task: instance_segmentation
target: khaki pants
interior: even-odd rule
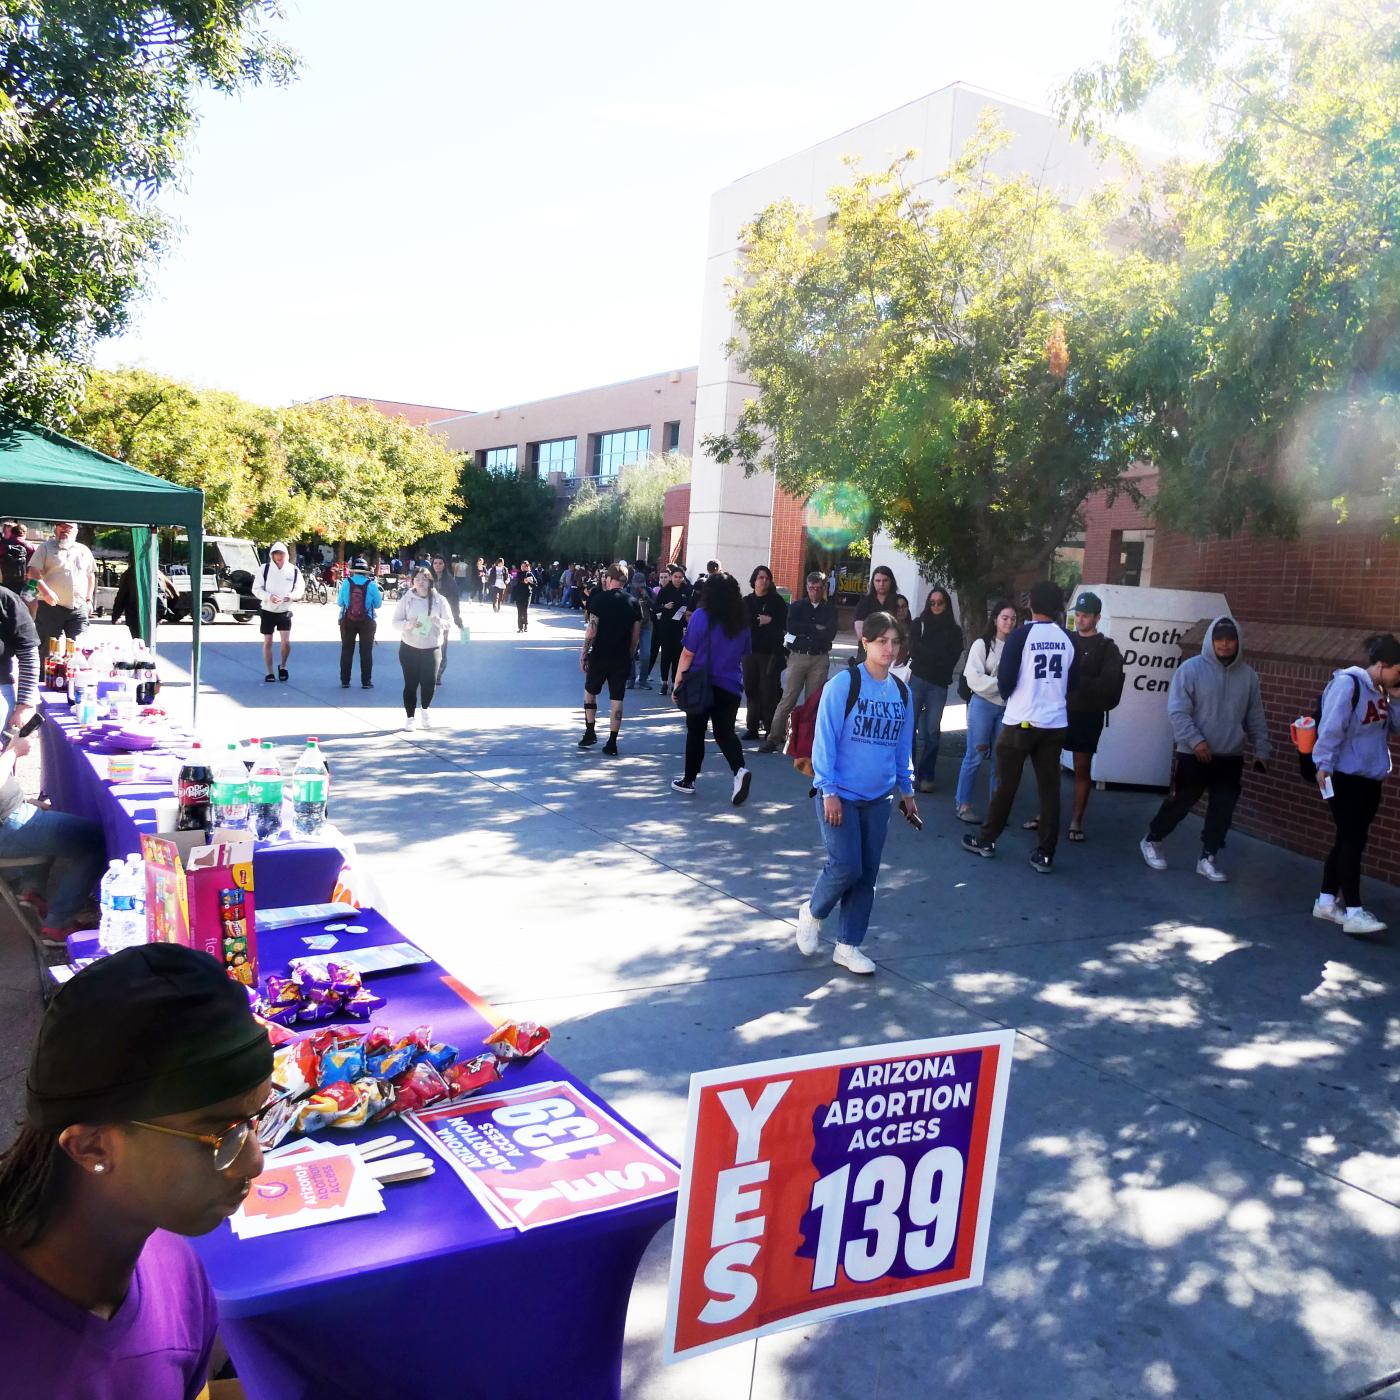
[[[770,741],[781,749],[786,743],[789,718],[800,697],[807,698],[825,683],[830,669],[830,653],[802,654],[794,652],[789,655],[783,692],[773,717],[769,735]]]

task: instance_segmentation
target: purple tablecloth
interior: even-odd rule
[[[384,1213],[241,1242],[226,1224],[195,1242],[218,1298],[222,1334],[251,1400],[489,1397],[493,1400],[591,1400],[620,1394],[621,1343],[636,1264],[653,1235],[675,1212],[670,1196],[526,1232],[498,1229],[445,1162],[432,1178],[386,1187]],[[466,1055],[474,1054],[491,1027],[434,963],[371,977],[388,1003],[375,1019],[399,1031],[424,1023]],[[307,953],[301,938],[322,932],[317,923],[260,936],[261,972],[281,971],[289,958]],[[526,1064],[508,1067],[502,1088],[559,1078],[589,1090],[544,1052]],[[361,914],[367,935],[340,935],[345,948],[400,942],[403,936],[375,912]],[[365,1140],[384,1135],[392,1122],[347,1133],[314,1134],[319,1139]]]
[[[54,808],[95,820],[103,827],[109,858],[119,858],[140,849],[140,833],[155,831],[155,800],[172,795],[170,784],[138,783],[109,784],[105,779],[109,749],[96,750],[81,735],[69,705],[47,694],[42,701],[46,717],[42,743],[42,784]],[[343,851],[332,843],[302,840],[257,843],[254,859],[254,882],[258,906],[265,908],[329,901],[345,859]]]

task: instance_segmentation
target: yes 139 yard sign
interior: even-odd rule
[[[674,1361],[748,1338],[856,1311],[981,1284],[1015,1031],[1006,1031],[836,1051],[709,1071],[693,1076],[671,1270],[667,1325],[668,1360]]]

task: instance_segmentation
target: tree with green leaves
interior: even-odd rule
[[[883,524],[899,546],[956,589],[969,627],[980,624],[990,590],[1019,574],[1045,570],[1092,491],[1120,488],[1123,469],[1154,451],[1165,432],[1143,360],[1143,331],[1172,279],[1172,265],[1136,238],[1130,209],[1108,189],[1069,207],[1058,192],[1027,177],[998,179],[989,162],[1007,139],[989,117],[942,178],[952,197],[939,207],[905,186],[906,161],[830,192],[833,212],[827,221],[787,200],[764,209],[740,236],[747,255],[732,297],[740,334],[729,348],[741,371],[758,389],[731,432],[704,439],[715,458],[773,471],[782,487],[804,500],[837,486],[872,526]]]
[[[535,561],[545,560],[550,545],[556,510],[554,493],[546,482],[512,472],[491,472],[468,458],[464,466],[459,459],[461,506],[460,522],[449,526],[449,541],[429,541],[435,547],[454,547],[453,542],[461,541],[458,553],[475,558],[478,554],[490,561],[499,555],[513,564],[525,558]]]
[[[91,374],[79,405],[63,420],[63,431],[100,451],[167,480],[205,492],[205,527],[208,532],[268,539],[300,536],[307,522],[302,503],[294,496],[276,411],[223,391],[203,389],[141,368]]]
[[[1202,113],[1206,158],[1168,167],[1156,182],[1163,225],[1180,245],[1183,271],[1177,294],[1165,301],[1151,330],[1165,412],[1176,430],[1154,459],[1162,469],[1155,513],[1166,523],[1188,531],[1230,534],[1242,528],[1291,534],[1306,502],[1330,501],[1343,513],[1348,498],[1394,488],[1400,454],[1400,6],[1351,0],[1204,0],[1186,7],[1169,0],[1130,0],[1114,58],[1076,73],[1062,94],[1063,113],[1081,132],[1101,132],[1111,119],[1140,116],[1166,104]]]
[[[585,479],[555,532],[553,550],[561,560],[566,558],[575,562],[636,557],[638,538],[648,541],[653,559],[657,556],[662,537],[665,492],[671,487],[689,480],[691,463],[687,457],[675,452],[650,456],[623,468],[615,484],[600,491],[592,479]]]
[[[75,401],[95,342],[122,329],[149,262],[164,247],[169,227],[152,204],[156,194],[177,174],[194,121],[194,95],[201,86],[229,93],[265,81],[286,81],[293,61],[262,27],[278,10],[269,0],[101,0],[0,0],[0,401],[35,418],[48,419]]]

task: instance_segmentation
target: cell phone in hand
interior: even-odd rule
[[[3,742],[0,742],[0,752],[9,747],[15,739],[28,737],[42,725],[44,716],[42,712],[36,712],[16,733],[8,730],[3,731]]]
[[[1322,784],[1318,785],[1323,800],[1332,800],[1334,795],[1332,779],[1329,774]]]
[[[917,812],[911,812],[906,809],[902,809],[907,822],[918,831],[922,831],[924,824],[922,819]]]

